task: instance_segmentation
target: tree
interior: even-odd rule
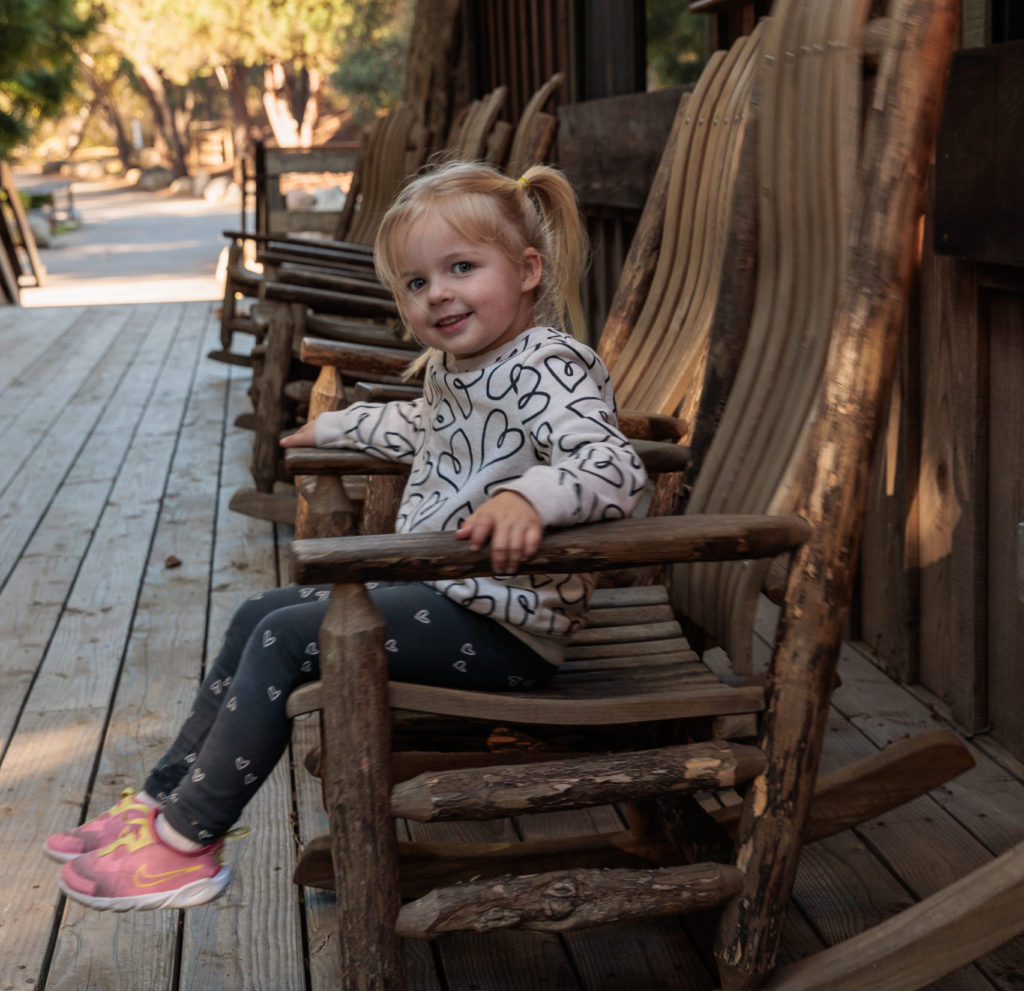
[[[73,0],[1,0],[0,5],[0,156],[25,140],[41,119],[58,115],[74,83],[76,62],[73,48],[93,30],[93,18],[79,16]]]
[[[706,15],[690,13],[678,0],[648,0],[647,8],[648,68],[649,84],[653,89],[696,82],[707,60]]]
[[[353,25],[342,42],[340,60],[330,79],[334,87],[350,99],[352,112],[359,118],[369,118],[378,111],[394,104],[402,96],[413,13],[413,3],[408,0],[356,0]]]

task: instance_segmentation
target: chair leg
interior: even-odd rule
[[[400,991],[406,986],[402,948],[395,926],[400,905],[396,832],[390,813],[390,716],[383,624],[362,584],[335,585],[320,635],[320,659],[325,703],[323,717],[325,746],[332,759],[325,771],[324,784],[331,829],[338,917],[337,940],[341,957],[343,987],[357,991]]]
[[[291,304],[273,304],[270,308],[264,350],[262,374],[254,382],[255,429],[253,447],[252,473],[258,492],[271,492],[278,475],[278,468],[281,457],[279,443],[283,412],[283,392],[291,364],[293,335],[304,317],[305,308]]]

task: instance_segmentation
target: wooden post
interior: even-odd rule
[[[281,457],[279,439],[282,423],[283,391],[291,364],[293,335],[296,327],[300,327],[305,318],[305,306],[297,304],[261,303],[268,311],[267,330],[264,345],[263,371],[254,384],[255,427],[253,449],[252,473],[258,492],[272,492]]]
[[[869,168],[855,211],[851,256],[837,312],[815,445],[818,452],[804,513],[814,528],[811,540],[795,554],[773,659],[773,689],[765,720],[763,748],[770,764],[749,790],[741,823],[738,862],[745,874],[744,891],[724,911],[716,949],[723,991],[745,991],[759,986],[774,965],[815,780],[869,487],[873,450],[897,350],[902,312],[912,269],[924,179],[928,171],[956,26],[957,0],[901,0],[892,17],[901,27],[901,43],[885,54],[868,120],[862,160]]]
[[[342,536],[355,533],[355,510],[345,491],[342,478],[337,475],[320,475],[316,476],[296,476],[295,483],[299,495],[295,521],[295,539]],[[344,402],[344,390],[339,369],[325,364],[321,369],[314,384],[309,403],[308,418],[310,422],[324,412],[340,409]]]
[[[394,927],[399,912],[398,859],[395,826],[390,813],[390,715],[383,623],[361,584],[335,585],[320,635],[320,657],[324,704],[322,717],[325,748],[332,755],[323,784],[330,822],[338,917],[337,937],[342,966],[342,986],[348,991],[399,991],[406,987],[401,942]]]

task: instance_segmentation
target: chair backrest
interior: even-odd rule
[[[759,141],[757,168],[759,207],[757,284],[753,313],[734,385],[706,454],[694,479],[686,510],[693,513],[793,513],[801,506],[809,464],[818,453],[810,443],[825,381],[825,366],[841,288],[849,268],[852,249],[850,234],[858,188],[864,72],[861,38],[871,6],[870,0],[841,0],[791,9],[786,0],[784,20],[775,15],[767,27],[756,82],[760,132],[771,139]],[[675,567],[672,578],[673,602],[677,609],[724,647],[736,672],[751,674],[751,646],[755,613],[770,561],[710,563]]]
[[[746,134],[751,115],[751,92],[756,58],[764,23],[751,36],[740,39],[726,52],[714,53],[693,91],[683,97],[597,348],[612,374],[620,408],[681,417],[692,425],[702,384],[705,358],[714,327],[722,316],[723,288],[731,296],[742,291],[723,267],[732,226]]]
[[[394,198],[405,179],[424,163],[429,144],[429,135],[411,106],[404,103],[373,122],[364,140],[346,204],[336,228],[336,239],[361,244],[371,244],[384,213]]]
[[[437,156],[440,161],[474,161],[483,160],[499,165],[503,162],[511,137],[512,125],[498,119],[507,97],[507,87],[499,86],[483,97],[468,104],[455,118],[445,147],[439,151]]]
[[[565,75],[556,73],[533,94],[525,107],[515,128],[505,168],[506,174],[517,178],[531,165],[544,161],[548,158],[558,126],[557,116],[544,110],[545,105],[552,99],[562,84]]]

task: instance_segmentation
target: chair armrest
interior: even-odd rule
[[[313,253],[350,256],[353,261],[364,263],[369,259],[372,265],[373,246],[352,242],[340,241],[324,238],[301,238],[282,233],[261,233],[232,230],[224,230],[222,235],[232,240],[250,240],[260,245],[281,244],[290,248],[307,249]]]
[[[619,427],[626,436],[636,439],[676,442],[687,433],[687,423],[676,417],[660,414],[654,414],[632,409],[620,409],[618,413]]]
[[[349,475],[406,474],[409,469],[408,464],[379,458],[360,452],[338,448],[297,447],[286,449],[284,456],[284,468],[287,473],[295,475]],[[688,466],[690,455],[689,449],[678,445],[647,441],[632,441],[632,446],[650,474],[683,471]]]
[[[810,535],[810,525],[801,517],[759,516],[708,516],[692,515],[621,520],[548,531],[537,553],[517,568],[522,574],[584,572],[691,561],[732,560],[769,557],[799,547]],[[465,578],[493,574],[488,546],[476,551],[449,532],[437,533],[394,534],[299,540],[292,543],[294,580],[304,584],[358,582],[377,580],[409,581]]]
[[[397,307],[393,300],[341,292],[334,292],[322,289],[291,285],[278,281],[264,281],[263,286],[263,298],[282,302],[297,303],[305,305],[316,311],[345,315],[380,317],[396,317],[398,313]]]
[[[406,462],[392,461],[356,451],[335,448],[296,447],[286,449],[284,453],[284,468],[287,473],[297,475],[403,475],[408,473],[410,467]]]
[[[379,403],[383,403],[395,401],[408,401],[416,398],[423,393],[421,386],[413,382],[399,383],[382,381],[376,382],[359,381],[349,390],[353,401]]]
[[[416,356],[408,347],[389,345],[382,339],[381,344],[364,344],[318,338],[306,337],[302,342],[300,357],[303,362],[319,366],[334,366],[351,375],[365,375],[376,377],[382,375],[401,376]]]

